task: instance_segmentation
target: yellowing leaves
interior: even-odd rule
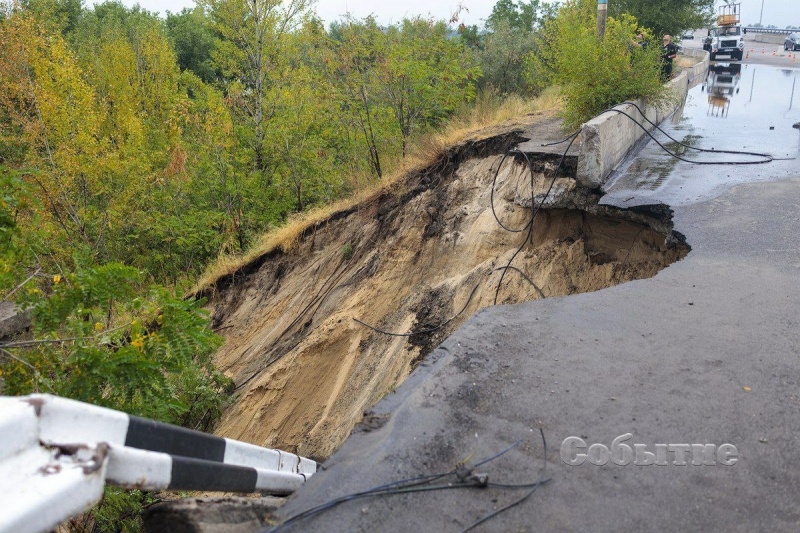
[[[131,346],[140,350],[143,349],[144,341],[145,337],[141,335],[137,335],[132,338],[131,342]]]

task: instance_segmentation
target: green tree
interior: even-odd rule
[[[459,37],[462,43],[467,47],[473,50],[481,50],[483,47],[483,32],[479,29],[477,25],[470,25],[468,26],[463,23],[459,25],[458,30]]]
[[[379,65],[385,61],[385,36],[373,18],[369,17],[362,22],[350,19],[332,27],[333,38],[330,43],[330,49],[324,62],[331,85],[335,88],[341,107],[340,120],[348,131],[354,131],[359,143],[366,151],[369,171],[375,177],[380,178],[384,174],[380,147],[389,142],[388,126],[391,116],[387,108],[383,106],[380,97]]]
[[[301,211],[310,205],[329,202],[341,193],[344,185],[337,163],[337,157],[346,157],[347,147],[338,142],[342,134],[336,124],[338,102],[333,94],[334,90],[324,72],[324,61],[327,51],[327,36],[320,20],[311,19],[307,21],[299,31],[293,33],[290,39],[291,54],[294,59],[291,67],[286,73],[284,95],[277,106],[269,142],[275,152],[279,185],[290,193],[294,210]]]
[[[662,101],[667,97],[666,90],[660,79],[660,49],[654,46],[643,48],[633,42],[638,31],[644,31],[632,16],[608,17],[605,39],[599,40],[596,33],[596,7],[593,2],[569,0],[559,11],[557,16],[546,23],[538,54],[529,56],[526,71],[531,83],[537,83],[536,77],[542,76],[548,82],[560,86],[565,102],[563,113],[565,128],[575,128],[599,112],[629,99],[644,98],[656,102]]]
[[[265,144],[268,124],[274,113],[276,99],[280,97],[283,74],[287,64],[287,58],[284,52],[287,34],[296,28],[309,6],[309,0],[211,0],[203,0],[199,3],[211,14],[214,29],[221,37],[212,55],[215,64],[229,81],[226,88],[237,113],[247,120],[246,141],[252,152],[253,169],[262,173],[267,170],[267,148]]]
[[[539,20],[539,12],[541,9],[540,0],[530,0],[527,2],[520,0],[519,5],[513,0],[498,0],[486,22],[487,29],[491,31],[496,31],[499,25],[503,25],[513,30],[517,31],[532,32],[536,27]]]
[[[516,2],[512,0],[499,0],[494,6],[486,23],[487,31],[482,37],[482,42],[478,49],[479,63],[483,74],[480,83],[482,89],[490,88],[504,94],[514,93],[527,96],[539,88],[538,84],[529,84],[523,70],[525,58],[535,53],[537,44],[537,37],[543,24],[554,16],[558,3],[543,3],[539,0],[532,0]]]
[[[492,86],[504,94],[513,93],[526,95],[531,92],[524,70],[525,58],[535,53],[536,49],[536,33],[531,31],[524,31],[515,29],[502,19],[494,25],[494,31],[486,35],[484,41],[484,47],[478,55],[480,67],[482,72],[481,83],[482,87]]]
[[[0,57],[0,109],[4,117],[0,122],[0,152],[13,152],[22,156],[15,164],[41,170],[25,176],[35,184],[34,193],[44,206],[43,219],[51,233],[46,238],[65,247],[71,244],[94,246],[100,242],[103,226],[101,212],[107,205],[110,189],[102,177],[107,153],[99,135],[100,118],[96,109],[94,89],[84,80],[78,62],[59,32],[40,23],[28,12],[20,11],[3,20],[0,26],[0,46],[4,52]]]
[[[459,41],[448,38],[449,30],[443,22],[436,22],[419,18],[405,19],[400,25],[390,27],[383,33],[386,41],[384,60],[377,65],[383,94],[400,133],[402,157],[406,157],[409,140],[415,135],[442,122],[459,106],[471,100],[475,95],[474,82],[481,74],[473,58]]]
[[[177,62],[181,70],[190,70],[206,83],[217,81],[218,73],[213,63],[212,56],[216,49],[216,42],[210,19],[201,6],[193,9],[185,8],[178,14],[168,13],[166,19],[166,25],[167,33],[174,46]]]
[[[715,0],[615,0],[609,3],[609,14],[618,17],[623,14],[628,14],[634,16],[642,26],[650,29],[655,35],[660,37],[665,34],[677,35],[686,30],[691,30],[708,26],[713,19]]]
[[[83,9],[83,0],[25,0],[20,2],[20,7],[47,19],[56,24],[65,36],[75,30],[82,15]]]

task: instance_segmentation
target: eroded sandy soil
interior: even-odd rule
[[[508,233],[496,223],[489,205],[492,180],[503,153],[521,139],[519,130],[453,148],[444,159],[426,171],[413,173],[392,192],[385,192],[356,207],[308,230],[291,252],[271,252],[239,273],[218,283],[211,300],[216,329],[228,339],[215,358],[217,365],[236,380],[238,397],[221,422],[218,433],[232,438],[283,449],[318,459],[327,458],[343,441],[368,408],[402,382],[421,359],[478,309],[492,304],[502,268],[526,238],[524,233]],[[596,192],[578,190],[568,173],[558,181],[548,205],[537,217],[533,245],[529,241],[514,262],[549,297],[599,290],[625,281],[649,277],[686,254],[689,248],[672,231],[667,211],[634,213],[598,207]],[[530,215],[530,175],[523,161],[508,159],[501,169],[495,196],[497,213],[507,226],[523,227]],[[540,298],[539,292],[515,270],[507,272],[498,303],[513,303]],[[540,198],[548,187],[557,156],[536,156],[536,191]],[[430,329],[444,323],[465,306],[477,284],[477,289],[463,314],[435,332],[405,337],[384,335],[355,322],[354,317],[387,331],[405,333]]]

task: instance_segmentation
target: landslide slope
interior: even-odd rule
[[[206,289],[216,328],[227,340],[216,356],[216,364],[237,382],[237,397],[225,414],[218,432],[225,436],[292,451],[318,459],[327,458],[347,436],[369,407],[400,384],[426,355],[477,310],[493,303],[502,268],[525,240],[526,234],[505,232],[495,220],[489,203],[493,179],[505,151],[530,137],[537,126],[558,124],[553,116],[539,114],[522,124],[474,137],[448,150],[431,166],[410,172],[391,188],[377,192],[367,200],[305,228],[293,246],[271,250]],[[515,270],[508,271],[499,294],[499,304],[599,290],[629,280],[651,276],[687,253],[688,248],[672,235],[669,214],[619,211],[597,206],[598,192],[577,189],[573,178],[576,159],[570,156],[547,206],[537,217],[533,245],[528,241],[513,263],[538,286],[534,286]],[[530,216],[530,174],[523,158],[508,158],[499,171],[495,196],[496,213],[508,227],[523,227]],[[543,199],[560,156],[541,153],[530,155],[534,163],[536,196]],[[388,332],[407,333],[438,329],[409,336],[386,335],[356,322],[356,318]],[[463,307],[465,312],[449,322]]]

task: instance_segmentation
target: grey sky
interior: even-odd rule
[[[470,12],[463,12],[460,21],[469,24],[481,24],[488,16],[497,0],[406,0],[399,2],[375,2],[375,0],[318,0],[314,9],[326,23],[335,20],[345,13],[349,12],[359,19],[373,13],[381,23],[397,22],[403,18],[418,15],[430,15],[437,19],[449,19],[460,3]],[[800,0],[742,0],[743,23],[750,24],[758,22],[763,1],[764,8],[763,21],[765,25],[773,24],[780,27],[791,25],[800,26]],[[177,12],[186,7],[193,7],[196,2],[189,0],[122,0],[125,5],[130,6],[138,3],[147,10],[159,12],[163,15],[166,11]]]

